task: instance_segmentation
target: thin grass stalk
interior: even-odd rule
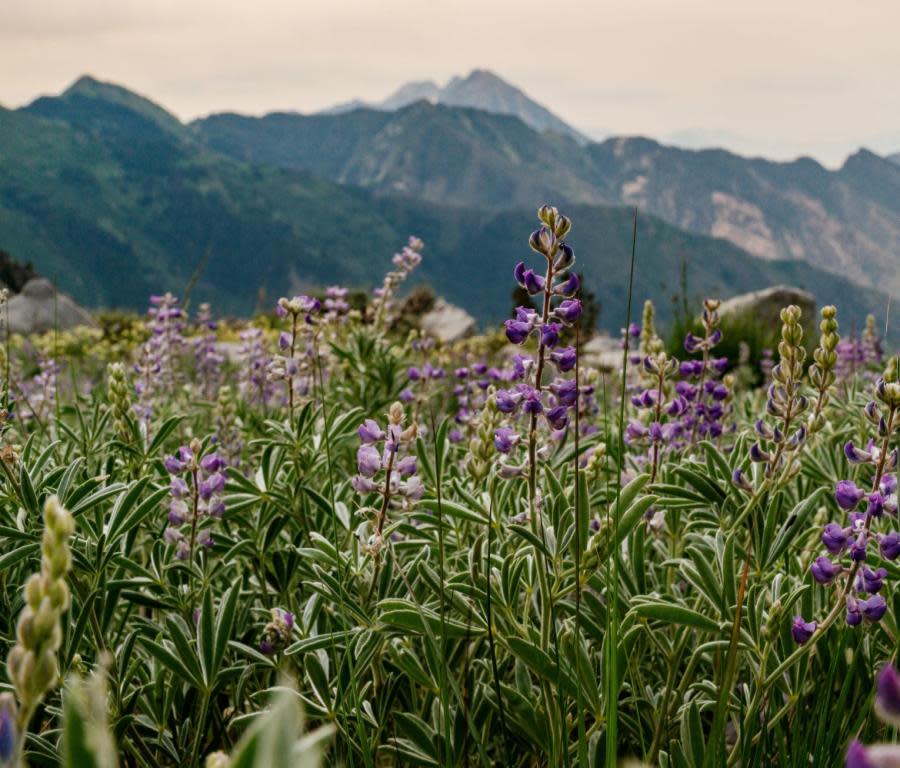
[[[618,754],[618,703],[619,681],[618,658],[618,622],[619,580],[618,575],[619,551],[614,547],[606,564],[606,576],[607,590],[610,596],[607,609],[605,668],[606,716],[606,765],[613,766],[617,764]],[[617,509],[620,500],[622,483],[621,478],[625,453],[624,430],[628,356],[629,351],[627,343],[623,352],[618,431],[618,452],[620,465],[617,472],[615,502]],[[633,217],[632,244],[626,310],[625,328],[631,324],[638,213],[635,207]],[[612,541],[617,540],[618,519],[611,519],[611,507],[607,506],[607,529],[611,531]]]
[[[315,369],[318,379],[319,403],[323,421],[323,441],[325,446],[328,471],[329,499],[330,504],[333,541],[342,585],[348,584],[347,569],[341,556],[340,538],[338,534],[338,529],[332,456],[325,398],[325,392],[320,353],[317,346],[315,352],[316,365]],[[347,647],[344,655],[349,666],[357,732],[366,768],[374,768],[374,761],[369,749],[356,675],[354,656],[350,649],[352,638],[348,634]],[[338,593],[341,616],[347,616],[343,595],[343,588]],[[333,636],[331,642],[332,657],[337,661],[338,655]]]
[[[444,451],[444,445],[438,445],[439,441],[444,441],[446,434],[446,420],[441,426],[439,431],[435,431],[435,425],[433,408],[429,402],[429,411],[431,431],[434,442],[433,449],[436,489],[438,531],[439,587],[439,597],[441,632],[441,643],[440,688],[445,732],[444,736],[445,756],[446,764],[450,764],[452,758],[451,745],[451,729],[449,700],[446,694],[447,682],[447,644],[446,601],[444,593],[445,575],[445,556],[444,523],[442,500],[442,487]]]
[[[509,733],[508,729],[497,660],[492,611],[491,562],[493,539],[493,525],[495,484],[492,480],[489,487],[489,498],[487,544],[486,589],[486,604],[485,609],[488,628],[488,642],[494,689],[498,704],[499,719],[503,733],[502,741],[506,765],[513,765],[509,751]]]
[[[574,507],[576,544],[575,551],[575,618],[574,643],[575,675],[577,683],[577,699],[578,765],[587,765],[587,744],[584,719],[584,701],[581,683],[581,656],[580,652],[581,634],[581,567],[582,541],[580,497],[580,453],[579,448],[580,426],[580,402],[576,399],[574,439]],[[580,322],[575,323],[575,373],[576,391],[580,393]]]

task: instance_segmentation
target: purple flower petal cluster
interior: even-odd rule
[[[347,300],[348,292],[347,288],[339,286],[330,286],[326,288],[325,298],[323,304],[324,309],[323,318],[325,322],[332,324],[339,324],[344,322],[350,310],[350,306]]]
[[[295,616],[291,612],[275,607],[271,612],[271,620],[265,625],[259,645],[260,651],[267,655],[272,655],[288,646],[290,642],[295,621]]]
[[[199,388],[204,398],[208,400],[214,399],[221,382],[221,367],[224,361],[224,357],[217,347],[217,323],[211,319],[211,306],[207,303],[203,303],[199,307],[195,323],[200,334],[193,340],[195,363]]]
[[[581,401],[593,393],[593,386],[579,387],[574,379],[563,377],[575,369],[577,360],[576,348],[562,345],[566,329],[576,324],[582,315],[582,305],[577,295],[581,288],[579,276],[574,271],[575,253],[565,240],[572,222],[551,206],[543,206],[537,213],[542,225],[529,238],[530,248],[545,258],[542,273],[519,261],[512,273],[520,287],[532,296],[540,296],[539,311],[530,306],[520,306],[505,324],[506,337],[512,344],[524,345],[533,337],[537,339],[537,355],[513,354],[509,380],[518,382],[511,387],[497,390],[494,400],[497,409],[509,422],[494,429],[494,446],[504,457],[498,469],[500,477],[509,478],[525,476],[529,461],[549,455],[551,445],[537,446],[535,429],[539,420],[547,425],[551,440],[561,440],[571,425],[573,408],[585,413],[594,404]],[[547,383],[544,378],[547,368],[553,366],[558,376]],[[527,448],[528,459],[517,456],[519,447]],[[513,422],[522,417],[530,426],[520,427]],[[521,438],[522,433],[528,435],[527,445]]]
[[[879,621],[887,610],[887,603],[881,594],[888,571],[883,567],[871,567],[867,560],[876,543],[878,553],[884,561],[900,558],[900,532],[876,533],[873,528],[877,521],[898,516],[897,479],[893,472],[897,466],[897,450],[887,451],[900,411],[900,387],[880,379],[875,384],[875,399],[865,405],[864,412],[867,420],[876,427],[881,443],[877,444],[871,439],[863,450],[849,440],[844,447],[844,455],[853,465],[870,465],[875,468],[871,491],[867,492],[850,479],[842,479],[835,485],[834,496],[837,506],[848,515],[847,526],[833,521],[825,525],[821,537],[822,543],[833,557],[848,557],[847,564],[835,563],[827,557],[818,557],[811,567],[812,576],[819,584],[831,584],[842,572],[847,571],[847,579],[841,593],[846,599],[846,623],[851,626]]]
[[[381,286],[373,291],[373,299],[371,310],[374,325],[378,328],[383,328],[390,325],[394,308],[393,298],[397,288],[408,276],[415,269],[421,264],[424,243],[419,238],[411,236],[401,251],[393,256],[392,261],[395,268],[386,274]]]
[[[895,727],[900,727],[900,674],[892,664],[888,664],[883,667],[878,676],[874,708],[876,715],[884,722]],[[849,745],[846,755],[845,765],[849,768],[895,768],[900,765],[900,744],[878,744],[867,746],[855,739]]]
[[[265,406],[272,397],[272,388],[267,373],[269,357],[265,349],[262,329],[251,327],[240,332],[239,337],[240,341],[239,356],[240,365],[239,384],[239,391],[242,398],[250,404],[257,406]]]
[[[886,609],[886,603],[879,593],[888,574],[884,567],[872,568],[867,564],[870,542],[877,542],[879,552],[884,559],[893,560],[900,556],[900,534],[893,532],[878,536],[871,531],[872,520],[882,517],[887,510],[892,516],[897,514],[896,497],[884,494],[882,490],[889,491],[896,486],[895,478],[887,475],[881,478],[879,491],[867,494],[848,479],[836,483],[834,494],[838,506],[849,514],[849,525],[845,526],[830,521],[824,528],[820,539],[830,554],[835,557],[848,556],[847,566],[823,556],[817,557],[810,569],[815,581],[826,586],[847,570],[853,575],[853,594],[847,595],[846,620],[849,625],[858,626],[864,619],[873,622],[880,620]],[[864,504],[866,508],[864,512],[858,509]]]
[[[283,297],[278,300],[275,310],[277,317],[289,319],[289,330],[280,333],[278,344],[281,354],[274,355],[268,363],[268,378],[273,381],[284,381],[289,415],[292,422],[296,403],[298,398],[306,396],[311,389],[314,372],[316,334],[319,322],[318,315],[321,309],[321,303],[318,299],[303,295],[290,298]]]
[[[184,344],[183,332],[184,318],[183,310],[178,306],[178,299],[170,293],[150,297],[147,326],[149,338],[141,347],[138,361],[135,365],[135,388],[137,399],[135,410],[142,422],[148,423],[159,399],[171,395],[174,391],[177,373],[176,366]]]
[[[225,510],[224,495],[226,463],[216,451],[201,456],[201,443],[195,439],[188,445],[181,446],[176,453],[165,457],[164,466],[170,477],[170,498],[167,527],[164,534],[166,542],[175,545],[177,559],[186,560],[191,557],[197,543],[207,548],[213,545],[212,533],[209,524],[215,519],[221,518]]]
[[[383,498],[385,506],[393,499],[410,502],[420,499],[424,493],[424,485],[417,474],[417,457],[410,451],[418,434],[415,422],[407,428],[403,427],[404,414],[402,405],[398,402],[391,406],[387,424],[384,429],[374,419],[367,419],[357,430],[361,443],[357,451],[357,474],[351,482],[355,490],[361,494],[379,493]]]
[[[799,307],[792,305],[781,311],[781,341],[779,345],[780,362],[771,369],[772,382],[767,389],[766,411],[771,420],[771,424],[762,419],[756,421],[755,429],[758,439],[750,448],[750,458],[752,462],[765,465],[763,473],[766,481],[782,482],[799,470],[798,453],[806,442],[809,433],[805,422],[799,418],[809,409],[809,400],[803,393],[803,375],[806,350],[802,345],[803,329],[801,322],[802,313]]]
[[[651,476],[655,480],[663,450],[675,449],[681,445],[684,432],[683,418],[689,407],[689,402],[676,390],[672,393],[669,381],[679,368],[678,359],[669,357],[664,351],[642,358],[643,380],[649,384],[631,396],[631,404],[638,410],[637,417],[629,420],[625,430],[624,440],[627,446],[647,447],[647,454],[637,456],[636,461],[639,465],[649,463]]]
[[[684,348],[690,354],[701,353],[703,358],[681,362],[678,372],[683,379],[676,384],[676,391],[689,403],[682,419],[683,430],[691,443],[699,439],[717,439],[724,433],[724,421],[731,396],[730,388],[720,379],[730,366],[727,357],[713,358],[710,353],[720,342],[723,335],[719,326],[718,300],[708,299],[704,303],[703,315],[704,337],[698,337],[691,333],[686,334]]]

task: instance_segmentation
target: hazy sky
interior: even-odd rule
[[[900,2],[896,0],[556,0],[225,0],[0,0],[0,104],[16,107],[40,94],[58,92],[83,72],[122,83],[158,101],[184,119],[224,109],[257,114],[276,109],[310,111],[353,98],[382,98],[405,80],[430,78],[442,81],[477,67],[493,69],[587,133],[642,134],[692,143],[711,139],[741,151],[787,157],[809,152],[832,164],[863,143],[880,151],[900,151]]]

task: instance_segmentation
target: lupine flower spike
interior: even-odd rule
[[[10,651],[7,660],[7,671],[18,700],[18,709],[8,697],[0,702],[0,741],[9,740],[12,727],[17,752],[21,751],[25,730],[36,708],[47,692],[57,686],[59,677],[57,654],[62,642],[62,616],[69,608],[70,598],[66,577],[72,565],[69,541],[75,530],[75,519],[53,496],[44,505],[44,529],[42,541],[41,571],[29,578],[24,587],[25,607],[19,619],[16,632],[17,642]],[[10,723],[13,710],[16,714],[14,727]]]
[[[842,575],[835,606],[821,625],[826,628],[844,609],[846,622],[850,626],[879,622],[887,610],[887,602],[881,593],[888,574],[886,567],[869,565],[876,543],[878,554],[885,560],[895,560],[900,554],[900,535],[896,530],[878,534],[874,529],[878,521],[896,518],[898,511],[896,475],[887,473],[896,471],[898,460],[897,450],[890,451],[891,438],[900,426],[900,385],[879,379],[875,386],[875,398],[864,407],[865,418],[877,429],[880,445],[870,442],[866,449],[860,449],[851,441],[845,445],[844,454],[851,464],[870,464],[874,469],[871,489],[867,492],[850,480],[841,480],[835,486],[834,497],[838,507],[848,514],[847,524],[830,521],[823,529],[821,540],[829,555],[817,557],[810,569],[815,581],[823,585],[835,584]]]

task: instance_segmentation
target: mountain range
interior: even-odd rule
[[[407,82],[379,103],[356,100],[326,109],[322,114],[341,114],[363,108],[392,112],[420,101],[454,107],[466,107],[497,114],[514,116],[539,133],[550,132],[569,137],[581,144],[589,142],[586,137],[548,109],[529,97],[520,89],[487,70],[475,69],[464,77],[453,77],[443,87],[431,80]]]
[[[622,139],[585,145],[557,131],[537,131],[515,116],[419,100],[394,111],[359,108],[333,115],[271,114],[260,119],[220,114],[186,125],[158,105],[126,89],[85,77],[57,97],[44,97],[19,110],[0,109],[0,247],[31,262],[81,301],[93,306],[145,307],[148,294],[168,289],[180,294],[194,281],[196,299],[212,301],[220,312],[243,313],[269,306],[278,295],[337,282],[369,289],[389,266],[390,257],[412,232],[427,241],[420,278],[485,323],[497,323],[509,313],[512,264],[530,257],[526,243],[538,202],[561,204],[575,221],[571,238],[589,289],[601,300],[601,323],[612,331],[624,324],[633,205],[640,204],[635,297],[656,299],[662,320],[670,317],[683,263],[691,299],[729,295],[778,283],[795,284],[840,307],[845,327],[860,327],[866,311],[883,312],[898,275],[887,254],[897,235],[900,167],[867,152],[850,159],[839,172],[829,172],[811,161],[783,164],[741,158],[722,152],[684,152],[644,139]]]
[[[392,112],[361,108],[337,115],[272,114],[257,118],[220,113],[190,125],[206,146],[241,160],[283,168],[307,170],[340,183],[360,186],[380,194],[402,194],[445,205],[474,205],[497,208],[530,204],[535,199],[554,199],[562,204],[581,203],[636,206],[677,226],[699,234],[724,238],[763,260],[803,260],[866,284],[900,293],[900,272],[896,268],[900,245],[900,165],[862,149],[850,157],[839,170],[830,171],[808,157],[789,162],[749,159],[720,150],[682,150],[641,137],[621,137],[583,146],[559,134],[537,132],[514,117],[420,101]]]

